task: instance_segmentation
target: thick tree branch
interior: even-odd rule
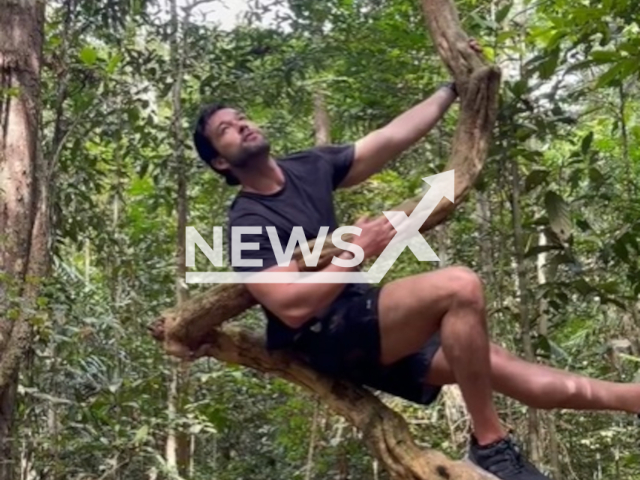
[[[307,367],[293,355],[282,352],[270,353],[264,348],[264,338],[245,330],[233,327],[223,327],[217,331],[208,344],[201,346],[194,356],[210,356],[229,363],[241,365],[283,378],[314,392],[318,396],[337,413],[343,416],[363,433],[363,439],[370,449],[388,469],[394,479],[409,480],[443,479],[456,480],[486,480],[494,477],[476,472],[465,462],[453,461],[437,451],[420,449],[413,441],[406,423],[402,417],[384,404],[375,396],[367,390],[339,380],[335,380],[322,375]]]

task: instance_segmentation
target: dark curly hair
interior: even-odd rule
[[[193,136],[194,144],[200,158],[215,171],[224,177],[228,185],[239,185],[240,183],[237,177],[228,170],[221,170],[214,167],[213,162],[220,154],[213,145],[206,135],[206,126],[212,116],[218,111],[229,107],[221,103],[214,103],[206,106],[202,109],[198,118]]]

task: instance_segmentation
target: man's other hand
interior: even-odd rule
[[[351,241],[362,248],[366,259],[378,256],[382,253],[391,240],[396,235],[396,230],[386,217],[382,216],[374,220],[365,217],[360,219],[356,222],[355,226],[362,229],[361,234]]]
[[[483,55],[483,51],[482,47],[477,40],[472,38],[473,39],[469,39],[469,44],[470,48],[481,55]]]

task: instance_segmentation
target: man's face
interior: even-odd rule
[[[270,145],[258,127],[247,119],[242,112],[229,108],[218,110],[209,120],[206,130],[207,136],[219,153],[219,157],[214,162],[215,168],[226,169],[230,167],[245,168],[255,160],[268,157],[270,149]]]

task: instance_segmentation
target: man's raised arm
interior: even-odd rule
[[[396,158],[426,135],[444,115],[457,96],[452,86],[446,86],[439,89],[430,97],[397,117],[384,127],[372,132],[355,143],[355,154],[353,163],[348,174],[339,187],[347,187],[355,185],[365,180],[382,169],[386,163]]]
[[[341,183],[339,187],[347,187],[355,185],[365,180],[382,169],[385,164],[397,157],[427,134],[444,115],[457,96],[454,84],[450,84],[437,90],[432,96],[400,115],[384,127],[374,131],[356,142],[355,147],[355,155],[353,163],[348,174]],[[472,49],[482,55],[482,48],[476,40],[470,39],[469,44]]]

